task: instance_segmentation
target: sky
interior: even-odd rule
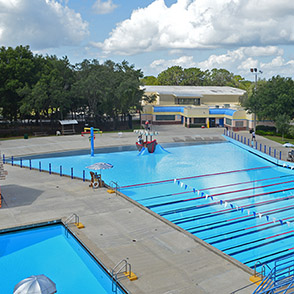
[[[177,65],[183,68],[197,67],[203,70],[218,68],[224,68],[249,80],[255,80],[255,75],[250,72],[250,68],[258,68],[258,78],[267,79],[277,75],[294,78],[294,0],[102,0],[0,0],[0,46],[13,47],[20,45],[29,45],[34,54],[67,56],[72,64],[81,62],[85,59],[96,59],[102,63],[109,59],[120,63],[125,60],[142,70],[144,75],[156,75],[169,67]]]

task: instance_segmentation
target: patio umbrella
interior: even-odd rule
[[[290,143],[286,143],[282,145],[284,146],[282,147],[288,147],[286,148],[293,147],[294,147],[294,145]]]
[[[98,170],[107,169],[113,168],[113,165],[109,163],[99,162],[86,167],[86,168],[94,170]]]
[[[42,274],[40,275],[33,275],[21,281],[15,286],[13,294],[52,294],[57,292],[55,283],[50,279],[44,275]]]

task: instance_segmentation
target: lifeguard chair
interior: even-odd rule
[[[92,172],[90,172],[91,178],[91,182],[89,186],[90,187],[94,188],[92,189],[97,189],[99,187],[103,187],[104,185],[104,183],[101,178],[101,174],[96,173]]]

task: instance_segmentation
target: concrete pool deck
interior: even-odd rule
[[[244,270],[235,263],[220,255],[209,246],[205,246],[192,235],[183,231],[149,211],[119,195],[109,194],[105,188],[94,190],[89,187],[88,183],[42,172],[21,168],[15,166],[5,165],[8,175],[5,181],[1,181],[1,191],[4,199],[3,206],[0,210],[0,229],[35,222],[42,222],[48,219],[58,219],[77,213],[85,227],[77,232],[83,239],[87,239],[87,243],[101,262],[109,269],[122,259],[126,259],[131,263],[133,272],[138,276],[138,280],[131,282],[126,279],[120,280],[129,292],[135,294],[152,293],[156,294],[231,293],[241,294],[252,293],[256,287],[251,285],[249,280],[250,274]],[[0,149],[2,154],[9,156],[19,156],[49,152],[56,152],[89,148],[89,140],[77,136],[49,137],[1,141]],[[209,140],[219,138],[220,141],[224,129],[187,129],[180,126],[159,126],[154,128],[160,132],[157,138],[159,143],[186,142],[192,142],[201,139]],[[133,145],[136,140],[136,135],[132,133],[110,133],[102,135],[96,143],[96,147],[123,146]]]

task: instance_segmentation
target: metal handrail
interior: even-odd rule
[[[119,188],[119,186],[117,182],[111,181],[109,185],[109,186],[115,190],[116,193],[116,195]]]
[[[71,221],[73,218],[74,216],[74,223],[80,224],[79,223],[79,216],[75,213],[71,214],[69,217],[68,216],[64,222],[64,225],[66,229],[66,235],[68,238],[68,227],[71,222]]]
[[[121,261],[117,263],[111,271],[112,281],[112,291],[116,293],[117,293],[117,286],[118,280],[125,276],[118,277],[118,275],[123,273],[128,272],[129,273],[129,277],[131,277],[131,264],[127,262],[127,260],[126,259],[122,259]],[[120,266],[120,267],[117,271],[116,269]],[[123,270],[124,268],[124,272]]]

